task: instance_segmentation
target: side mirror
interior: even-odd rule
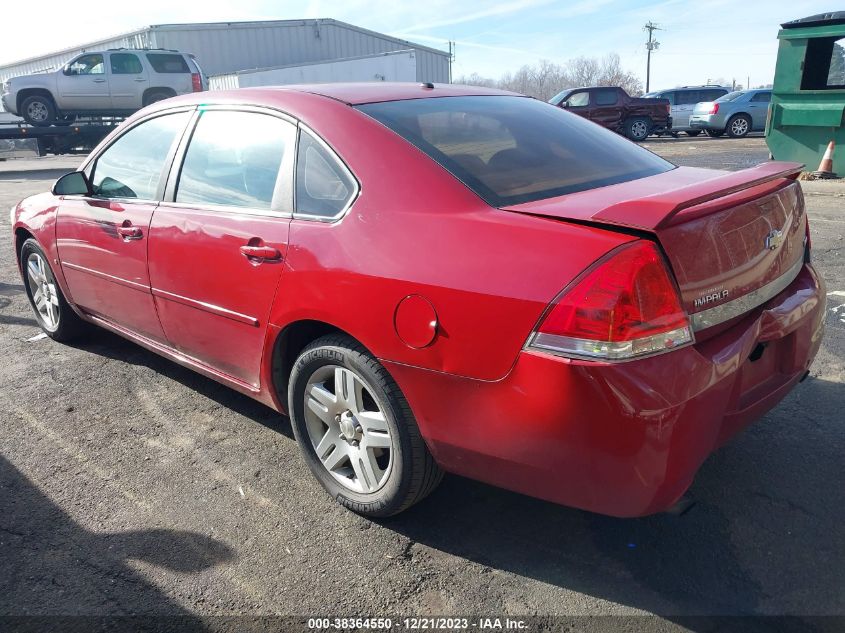
[[[564,108],[564,109],[569,107],[569,105],[568,101],[563,100],[559,105],[559,107]]]
[[[65,195],[91,195],[92,191],[87,176],[82,172],[71,172],[61,177],[56,181],[51,190],[53,194],[58,196]]]

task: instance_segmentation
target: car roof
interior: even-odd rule
[[[390,101],[439,97],[472,96],[524,96],[517,93],[494,89],[454,84],[443,84],[400,82],[353,82],[348,83],[314,84],[298,84],[257,88],[248,88],[243,90],[264,93],[268,96],[277,91],[292,91],[305,92],[330,98],[351,105]]]

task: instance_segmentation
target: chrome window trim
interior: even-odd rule
[[[761,305],[774,297],[784,290],[793,282],[800,272],[804,264],[803,253],[786,273],[765,285],[742,296],[720,305],[689,315],[693,331],[695,332],[718,325],[741,315]]]
[[[300,132],[297,139],[296,150],[296,160],[294,164],[293,211],[293,218],[326,223],[337,223],[345,217],[361,193],[361,185],[358,179],[340,155],[318,134],[311,128],[300,121],[298,125]],[[296,184],[299,165],[298,163],[299,149],[302,131],[306,132],[333,157],[350,178],[354,186],[354,191],[342,209],[336,214],[332,216],[324,216],[298,212],[296,197]]]

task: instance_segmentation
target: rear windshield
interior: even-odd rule
[[[147,56],[150,63],[154,70],[159,73],[190,73],[190,70],[182,55],[176,54],[149,53]]]
[[[717,102],[729,102],[734,100],[745,94],[744,91],[735,91],[724,95],[715,100]]]
[[[360,105],[359,109],[399,134],[439,163],[491,205],[498,207],[538,200],[642,178],[671,170],[674,165],[614,133],[571,113],[527,97],[499,96],[471,96],[417,99]]]

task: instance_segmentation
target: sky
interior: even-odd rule
[[[651,90],[723,79],[754,86],[773,81],[779,23],[837,8],[815,0],[790,1],[684,0],[631,1],[611,0],[503,0],[488,2],[463,2],[459,0],[236,0],[145,0],[133,2],[96,2],[78,10],[66,1],[40,0],[37,17],[26,3],[9,1],[2,11],[3,28],[0,37],[0,64],[51,52],[153,24],[268,19],[333,18],[446,51],[450,40],[456,43],[453,78],[474,73],[493,78],[544,59],[558,64],[577,56],[599,57],[614,52],[620,54],[624,66],[645,81],[646,53],[644,24],[650,20],[663,29],[654,33],[661,46],[652,56]]]

